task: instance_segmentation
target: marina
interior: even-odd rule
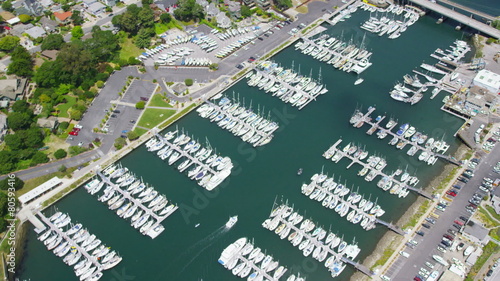
[[[52,251],[57,256],[62,258],[67,265],[74,267],[75,275],[79,277],[81,281],[98,281],[103,275],[102,271],[112,268],[122,261],[122,257],[117,255],[115,251],[110,251],[110,247],[107,247],[98,239],[80,224],[73,225],[67,230],[63,232],[62,227],[66,226],[72,219],[66,214],[58,211],[49,218],[45,217],[42,213],[38,212],[37,215],[48,227],[45,233],[41,234],[37,239],[46,245],[48,250]]]
[[[111,210],[116,210],[117,215],[125,219],[131,218],[131,224],[134,228],[139,229],[141,234],[150,236],[153,239],[164,231],[164,226],[160,223],[176,211],[178,207],[172,203],[168,204],[169,200],[163,195],[158,193],[154,188],[149,186],[138,179],[129,180],[130,186],[125,190],[119,187],[124,186],[119,180],[128,175],[117,176],[121,171],[125,171],[124,167],[116,169],[114,165],[96,173],[103,182],[97,183],[96,187],[102,183],[107,185],[103,195],[99,197],[99,201],[106,202]],[[91,194],[94,186],[87,189]],[[114,184],[110,179],[118,178]],[[93,180],[87,185],[97,181]],[[128,178],[134,177],[130,175]]]
[[[361,227],[367,231],[375,228],[376,219],[386,213],[376,202],[365,199],[363,195],[346,187],[346,184],[338,183],[334,181],[333,177],[330,178],[321,173],[313,175],[309,184],[303,184],[301,188],[301,192],[312,200],[315,200],[321,203],[323,207],[333,210],[353,224],[360,224]]]
[[[234,275],[243,278],[249,278],[246,280],[262,280],[277,281],[287,272],[287,268],[283,266],[280,266],[279,261],[274,261],[272,256],[264,254],[268,251],[255,247],[252,241],[250,241],[245,237],[244,237],[237,240],[224,249],[218,261],[222,265]],[[287,280],[305,281],[305,279],[294,275],[290,275]]]
[[[370,116],[375,110],[375,107],[369,107],[368,112],[364,114],[358,110],[355,111],[350,120],[350,123],[356,128],[361,128],[366,123],[372,127],[367,132],[368,136],[372,134],[376,131],[379,139],[383,139],[387,136],[393,136],[389,144],[394,146],[398,149],[403,149],[408,145],[412,147],[407,152],[408,156],[413,156],[420,152],[418,160],[427,163],[428,165],[432,165],[436,163],[439,158],[449,158],[442,154],[446,153],[450,146],[442,138],[441,140],[430,137],[419,131],[408,123],[403,123],[396,132],[391,131],[399,124],[393,119],[389,120],[386,124],[384,129],[380,124],[385,118],[385,116],[377,116],[374,121]]]
[[[313,80],[311,76],[302,76],[291,69],[285,69],[277,64],[270,61],[263,61],[254,68],[255,72],[250,72],[246,75],[248,85],[256,87],[279,98],[284,102],[289,103],[294,106],[298,107],[299,110],[303,109],[307,104],[314,100],[320,95],[327,93],[328,91],[321,82],[317,82]],[[321,74],[319,80],[321,81]]]
[[[296,247],[303,252],[303,256],[307,257],[312,254],[312,257],[325,265],[331,273],[331,277],[336,278],[345,268],[347,263],[352,265],[362,272],[371,276],[371,274],[369,270],[352,261],[360,252],[360,248],[355,244],[349,244],[337,235],[332,232],[328,232],[320,226],[316,227],[315,223],[308,219],[303,220],[303,216],[294,211],[292,207],[285,205],[280,205],[274,209],[274,206],[269,218],[264,221],[262,226],[267,229],[274,232],[279,235],[281,239],[287,238]],[[298,223],[302,223],[297,227]],[[325,241],[322,240],[326,237]],[[312,233],[310,233],[314,229]]]
[[[397,38],[419,19],[419,14],[415,10],[407,8],[403,6],[395,5],[389,5],[388,8],[383,11],[381,16],[378,18],[378,10],[375,11],[376,15],[371,17],[360,26],[360,28],[369,32],[382,36],[387,35],[389,39],[395,39]],[[365,10],[370,10],[370,5],[361,5],[360,7]],[[396,20],[395,16],[400,16]]]
[[[156,152],[160,159],[165,160],[170,166],[181,159],[185,159],[177,166],[177,170],[182,173],[190,167],[194,165],[192,169],[188,171],[187,176],[192,179],[198,181],[199,185],[210,191],[212,190],[225,180],[231,173],[233,166],[231,158],[218,155],[208,143],[206,148],[183,132],[178,134],[178,130],[167,132],[163,137],[159,134],[145,145],[152,152]],[[179,136],[175,137],[176,133]]]
[[[428,194],[420,189],[413,187],[419,183],[419,179],[415,176],[410,176],[409,172],[404,172],[400,169],[394,172],[390,175],[386,174],[382,170],[387,164],[386,160],[382,157],[371,155],[366,162],[361,161],[369,154],[365,151],[362,157],[360,152],[357,156],[354,152],[358,148],[350,143],[342,149],[338,148],[343,139],[338,139],[328,150],[323,153],[323,157],[337,163],[340,160],[345,157],[351,160],[351,163],[346,167],[349,168],[355,164],[361,165],[362,169],[358,172],[358,176],[364,177],[365,180],[369,182],[379,176],[382,178],[377,182],[377,186],[385,191],[389,191],[390,194],[396,195],[400,198],[406,197],[409,193],[409,191],[413,191],[427,198],[431,198],[430,194]],[[401,176],[399,180],[395,177]]]
[[[315,39],[304,37],[300,41],[295,44],[295,48],[305,54],[325,63],[330,64],[335,68],[347,72],[353,72],[357,74],[361,74],[365,70],[373,64],[369,60],[372,53],[366,50],[362,42],[359,48],[351,42],[345,42],[340,39],[335,38],[325,34],[324,34]]]
[[[260,114],[260,110],[255,114],[251,108],[246,108],[243,103],[241,106],[238,101],[234,102],[228,98],[221,95],[217,95],[211,99],[214,100],[220,99],[217,104],[207,100],[204,105],[203,105],[196,110],[201,117],[209,119],[211,123],[214,122],[220,127],[231,132],[236,136],[241,138],[245,142],[252,144],[255,147],[264,145],[270,142],[274,136],[273,134],[279,127],[278,123],[271,120],[270,116],[265,117]]]

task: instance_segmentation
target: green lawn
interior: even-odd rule
[[[483,252],[481,256],[479,257],[474,265],[471,269],[465,280],[467,281],[478,280],[475,278],[477,274],[492,254],[497,251],[500,250],[500,246],[497,246],[494,242],[490,241],[484,248],[483,246]]]
[[[56,107],[59,111],[59,117],[64,117],[69,118],[68,110],[76,103],[76,97],[75,97],[67,95],[65,97],[66,103],[60,104]]]
[[[172,106],[166,102],[161,94],[155,94],[152,98],[148,105],[148,106],[157,107],[164,107],[171,108]]]
[[[124,38],[124,42],[121,44],[121,48],[119,56],[120,58],[121,59],[127,60],[131,57],[138,57],[142,52],[142,50],[137,47],[132,41],[132,38]]]
[[[141,118],[137,124],[138,126],[146,128],[152,128],[161,123],[165,120],[171,116],[176,112],[175,110],[159,109],[154,109],[148,108],[150,109],[145,109],[145,111],[141,117]]]
[[[182,24],[180,24],[177,20],[173,19],[168,23],[155,23],[155,32],[158,36],[159,35],[170,29],[175,28],[179,28],[177,29],[183,30],[184,28]]]
[[[146,133],[148,131],[142,128],[137,127],[134,129],[134,133],[135,132],[140,136]]]

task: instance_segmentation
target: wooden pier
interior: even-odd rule
[[[96,257],[91,255],[81,247],[60,228],[56,226],[46,217],[40,212],[37,212],[37,214],[40,218],[52,231],[56,233],[68,242],[68,245],[77,249],[87,260],[92,262],[92,264],[96,267],[96,271],[92,274],[103,271],[102,270],[102,266],[98,261]]]

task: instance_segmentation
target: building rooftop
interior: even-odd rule
[[[45,29],[39,26],[35,26],[25,31],[30,37],[34,39],[45,36],[46,34]]]
[[[61,184],[63,182],[57,177],[55,177],[26,193],[18,197],[18,200],[23,204],[24,204],[32,200],[37,198],[53,188]]]
[[[482,85],[486,86],[489,90],[495,90],[497,93],[500,88],[500,75],[491,71],[483,69],[479,71],[474,79],[474,82],[477,86],[479,83],[480,87]]]
[[[106,6],[99,2],[94,2],[96,3],[91,4],[88,9],[89,9],[90,12],[94,13],[98,13],[102,12],[103,8],[104,10]]]
[[[464,232],[473,237],[474,237],[480,241],[484,241],[484,239],[488,236],[489,230],[484,227],[481,225],[473,221],[469,221],[464,230]]]
[[[67,19],[72,16],[72,12],[70,11],[66,11],[68,12],[54,12],[54,16],[61,21],[65,21]]]

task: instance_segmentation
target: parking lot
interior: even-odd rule
[[[469,268],[465,263],[464,251],[471,243],[462,239],[459,233],[468,222],[488,191],[487,187],[490,180],[483,180],[488,178],[492,181],[500,176],[493,170],[500,158],[500,147],[495,147],[490,153],[469,162],[463,169],[463,173],[453,185],[456,195],[447,194],[441,199],[431,215],[416,229],[418,233],[410,238],[403,251],[408,253],[408,258],[400,255],[384,275],[393,280],[408,280],[415,278],[414,280],[425,280],[433,270],[441,273],[447,268],[433,259],[433,255],[441,256],[450,264],[454,263]],[[463,246],[457,247],[463,242]]]

